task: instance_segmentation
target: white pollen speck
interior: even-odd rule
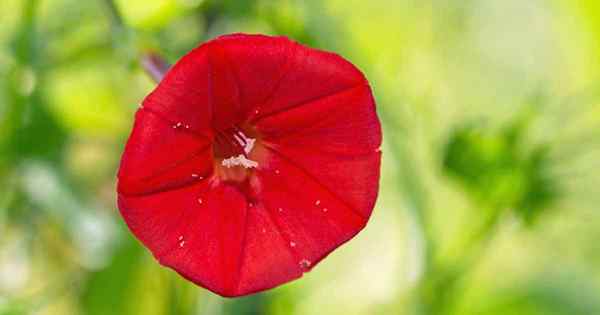
[[[226,167],[230,168],[236,166],[242,166],[246,168],[256,168],[259,164],[255,161],[250,160],[246,158],[243,154],[241,154],[235,157],[231,157],[223,160],[221,164]]]
[[[197,200],[199,204],[202,204],[203,202],[204,201],[200,198],[197,199]]]
[[[291,240],[290,245],[291,247],[295,247],[296,245],[296,243],[292,241]]]
[[[277,168],[275,171],[276,174],[280,174],[280,172]]]
[[[248,203],[249,208],[250,207],[253,207],[253,203],[249,202],[251,203]]]
[[[310,263],[312,262],[306,259],[302,259],[299,263],[300,267],[305,268],[306,268],[310,267],[312,263]]]
[[[180,247],[184,247],[185,243],[185,241],[181,241],[179,244]]]
[[[282,208],[278,208],[278,210],[279,212],[283,212],[283,209]]]
[[[253,112],[256,114],[260,113],[259,112],[259,109],[257,109]]]
[[[323,208],[323,212],[327,212],[328,210],[328,208]]]
[[[178,240],[180,241],[183,240],[183,236],[179,236]]]
[[[190,175],[194,178],[198,178],[199,176],[200,175],[194,173]]]
[[[188,129],[191,127],[189,125],[185,125],[185,128]]]
[[[318,205],[322,202],[320,200],[316,200],[315,205]]]

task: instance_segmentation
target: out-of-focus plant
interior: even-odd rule
[[[372,83],[384,129],[384,180],[377,218],[387,221],[390,211],[400,215],[399,225],[411,225],[406,237],[416,242],[418,270],[408,285],[405,278],[388,280],[401,289],[395,299],[372,301],[358,314],[396,314],[411,310],[416,314],[545,315],[598,314],[599,251],[597,225],[598,98],[565,100],[597,80],[600,13],[598,1],[411,1],[382,0],[368,1],[269,1],[203,0],[136,1],[0,0],[0,178],[0,314],[303,314],[308,304],[328,302],[346,310],[334,292],[318,293],[324,280],[332,282],[343,274],[325,278],[311,274],[298,284],[243,299],[225,300],[203,294],[198,288],[186,284],[167,270],[153,268],[147,256],[112,215],[113,211],[113,173],[132,112],[152,84],[140,71],[138,56],[149,49],[161,50],[171,62],[202,41],[222,33],[241,31],[286,35],[309,45],[337,51],[360,65]],[[537,87],[561,108],[541,107],[516,115],[498,127],[498,122],[521,105],[504,105]],[[546,137],[532,141],[544,120]],[[355,289],[352,300],[365,301],[361,289]],[[23,270],[28,271],[26,285],[17,283]],[[364,272],[382,272],[378,256],[373,268]],[[404,238],[391,241],[388,246],[401,248]],[[6,278],[6,266],[21,266],[10,269],[12,278]],[[454,216],[459,222],[438,223]],[[558,275],[548,272],[548,260]],[[474,123],[479,114],[489,118]]]
[[[418,314],[455,314],[457,305],[461,300],[461,294],[468,285],[469,272],[475,268],[495,236],[499,226],[511,215],[518,218],[525,226],[532,227],[543,214],[557,205],[564,194],[565,188],[561,183],[561,178],[552,172],[557,162],[550,153],[560,150],[555,142],[547,141],[537,143],[530,141],[532,130],[539,113],[529,110],[514,117],[502,127],[496,128],[480,123],[464,124],[454,129],[443,148],[441,165],[443,173],[459,186],[472,203],[476,220],[475,228],[465,223],[469,237],[453,250],[452,258],[432,257],[433,265],[429,272],[425,274],[416,295],[418,303],[416,310]],[[548,307],[543,301],[553,294],[551,291],[532,288],[532,291],[523,291],[520,295],[508,298],[513,303],[509,309],[519,310],[516,306],[523,299],[529,299],[528,305],[535,305],[541,303],[538,307]],[[565,300],[558,305],[577,304]],[[488,314],[496,314],[502,306]],[[575,312],[572,314],[585,314],[584,310]],[[555,314],[568,314],[561,310]]]
[[[474,198],[481,211],[490,211],[494,212],[508,210],[512,211],[527,223],[533,223],[534,219],[546,209],[551,208],[553,202],[558,198],[559,184],[549,173],[549,167],[551,162],[548,145],[544,144],[538,144],[532,147],[525,143],[529,124],[529,119],[517,119],[499,130],[486,129],[483,125],[478,126],[473,124],[456,128],[449,138],[443,154],[443,170],[450,176],[455,179],[468,194]],[[484,215],[495,215],[493,212]]]

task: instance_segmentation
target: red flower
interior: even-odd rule
[[[268,289],[299,277],[314,266],[329,253],[359,232],[369,219],[378,192],[381,132],[369,84],[359,70],[337,55],[305,47],[282,37],[237,34],[217,38],[194,49],[173,66],[159,85],[144,101],[137,113],[134,127],[125,149],[119,171],[118,204],[122,215],[131,230],[152,252],[161,264],[172,268],[189,280],[223,296],[237,296]]]

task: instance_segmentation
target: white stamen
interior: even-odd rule
[[[315,205],[318,205],[322,202],[320,200],[316,200]]]
[[[257,139],[247,137],[241,132],[234,134],[234,137],[238,143],[242,146],[244,146],[244,152],[248,155],[253,148],[256,140]]]
[[[239,134],[234,134],[234,137],[236,141],[237,141],[240,146],[245,146],[245,137],[244,137]]]
[[[227,158],[222,161],[222,165],[230,168],[234,166],[242,166],[246,168],[256,168],[259,164],[255,161],[249,160],[242,154],[232,157]],[[254,146],[256,139],[246,137],[243,133],[240,132],[234,135],[234,137],[239,144],[244,146],[243,149],[246,155],[250,153]]]
[[[290,245],[291,247],[295,247],[296,245],[296,243],[292,241],[291,240]]]
[[[256,140],[257,139],[250,138],[246,138],[246,143],[244,147],[244,150],[246,154],[249,154],[253,147]]]
[[[256,168],[259,164],[255,161],[250,160],[246,158],[243,154],[241,154],[235,157],[231,157],[223,160],[221,164],[226,167],[230,168],[236,166],[242,166],[246,168]]]

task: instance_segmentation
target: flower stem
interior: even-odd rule
[[[104,0],[105,6],[108,11],[109,14],[111,19],[111,25],[115,28],[123,28],[125,24],[121,14],[120,13],[114,1],[115,0]]]
[[[158,53],[154,52],[148,52],[141,55],[140,62],[142,67],[146,72],[156,83],[160,82],[167,72],[169,70],[170,66],[165,59],[161,57]]]
[[[473,231],[465,242],[458,250],[459,254],[458,259],[448,262],[440,263],[434,267],[434,272],[423,278],[418,294],[418,299],[420,310],[419,314],[434,315],[451,315],[456,313],[456,307],[460,302],[461,293],[468,284],[468,279],[469,275],[482,259],[489,244],[496,234],[498,225],[501,223],[501,216],[503,212],[499,209],[493,209],[496,211],[489,211],[487,216],[483,220],[479,226]]]

